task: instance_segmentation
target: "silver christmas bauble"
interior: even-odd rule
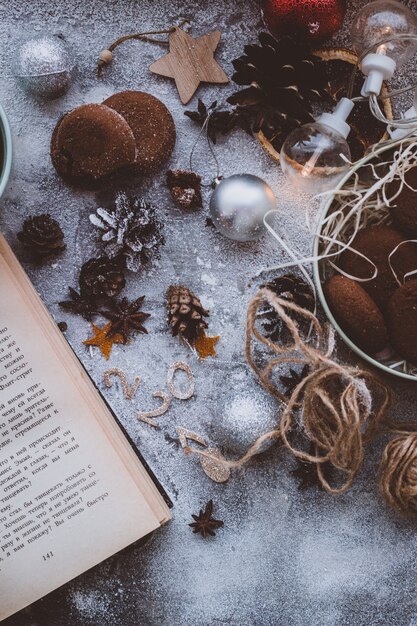
[[[43,98],[55,98],[64,94],[70,87],[74,77],[76,66],[75,58],[65,43],[57,36],[48,36],[44,35],[26,40],[19,48],[14,66],[14,73],[28,92]]]
[[[229,381],[233,391],[226,394],[210,424],[210,440],[216,447],[221,449],[225,456],[231,455],[243,456],[258,437],[277,428],[279,415],[279,410],[275,400],[262,389],[254,388],[250,389],[247,383],[242,384],[244,381],[232,376]],[[262,452],[277,441],[276,439],[265,443],[258,452]]]
[[[214,225],[221,234],[231,239],[239,241],[249,241],[259,239],[265,232],[263,219],[267,212],[276,208],[275,196],[271,188],[259,177],[249,174],[240,174],[228,177],[220,181],[212,194],[210,202],[210,212]]]

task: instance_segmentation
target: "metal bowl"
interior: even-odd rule
[[[385,362],[380,361],[361,350],[346,334],[339,325],[333,315],[327,302],[322,285],[326,277],[330,275],[331,271],[326,260],[318,261],[316,259],[313,264],[313,273],[319,299],[324,310],[328,318],[344,342],[350,348],[361,358],[373,366],[384,372],[401,379],[417,382],[417,375],[406,372],[399,369],[395,369],[391,366],[389,361]],[[364,162],[354,165],[342,180],[338,184],[336,191],[342,189],[359,168],[364,166]],[[320,225],[314,239],[313,253],[315,258],[320,254],[320,237],[322,229]],[[330,196],[323,209],[320,222],[332,211],[332,206],[334,202],[334,195]],[[368,161],[391,148],[389,145],[383,145],[370,155]]]
[[[5,111],[0,104],[0,141],[2,142],[3,158],[3,163],[0,172],[0,198],[1,198],[7,186],[11,170],[12,160],[12,140],[10,126]]]

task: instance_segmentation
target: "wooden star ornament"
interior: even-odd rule
[[[113,345],[116,344],[121,344],[125,343],[123,335],[119,333],[109,336],[112,325],[111,321],[107,324],[101,328],[92,323],[92,328],[94,336],[84,341],[83,344],[89,346],[95,346],[99,347],[101,352],[108,361]]]
[[[169,34],[169,53],[151,65],[150,70],[156,74],[174,79],[182,103],[186,104],[193,96],[201,82],[224,84],[228,82],[228,77],[214,58],[214,53],[219,43],[221,36],[220,30],[211,32],[195,39],[178,27]]]

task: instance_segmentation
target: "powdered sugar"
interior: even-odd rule
[[[46,626],[173,626],[211,626],[218,623],[234,626],[348,626],[403,626],[413,623],[414,608],[415,530],[386,509],[376,490],[377,450],[369,453],[365,468],[352,491],[338,499],[314,490],[303,494],[289,472],[296,464],[277,444],[225,484],[214,485],[201,469],[198,458],[185,456],[179,445],[175,427],[182,426],[203,435],[208,443],[235,457],[254,433],[274,427],[281,407],[257,383],[244,359],[246,307],[257,285],[269,275],[252,280],[258,269],[281,263],[286,257],[269,235],[257,243],[241,244],[225,239],[205,223],[210,189],[204,187],[204,209],[189,213],[174,206],[165,183],[165,171],[141,181],[130,181],[127,189],[153,203],[165,225],[161,259],[144,273],[130,274],[124,294],[130,298],[145,294],[145,310],[151,312],[148,336],[138,336],[131,346],[115,346],[108,364],[95,350],[88,351],[81,343],[91,333],[88,322],[60,311],[57,303],[65,297],[68,285],[76,286],[81,264],[101,251],[97,233],[87,217],[113,198],[113,188],[96,194],[69,189],[56,175],[48,158],[51,133],[61,113],[85,102],[100,102],[121,89],[144,89],[164,101],[172,112],[177,129],[177,142],[169,167],[185,169],[199,129],[185,116],[172,81],[151,74],[147,67],[165,52],[165,47],[132,41],[117,49],[112,67],[107,68],[101,82],[96,79],[96,59],[100,50],[124,33],[165,27],[185,17],[192,20],[194,36],[219,28],[223,33],[216,57],[230,76],[232,59],[242,54],[244,44],[254,42],[261,23],[258,0],[217,0],[200,4],[186,0],[97,2],[93,0],[3,0],[0,6],[0,39],[3,53],[0,74],[0,97],[12,123],[15,153],[14,172],[0,211],[0,227],[26,266],[30,276],[55,319],[68,321],[67,338],[174,501],[174,520],[143,545],[134,546],[61,589],[32,610],[31,623]],[[278,168],[255,139],[236,129],[228,138],[220,137],[215,149],[223,176],[246,172],[262,177],[276,193],[279,212],[273,222],[287,242],[303,256],[311,252],[312,238],[304,224],[306,205],[315,213],[321,204],[288,188]],[[10,64],[20,37],[45,28],[52,33],[62,31],[80,61],[78,79],[64,98],[43,104],[25,94],[11,76]],[[171,336],[166,325],[165,292],[170,284],[186,284],[210,310],[209,335],[221,334],[217,358],[200,362],[194,353]],[[53,264],[35,268],[23,257],[15,236],[25,216],[46,211],[59,220],[66,236],[67,254]],[[168,412],[159,418],[160,432],[136,420],[136,412],[154,408],[153,391],[165,391],[168,366],[178,359],[189,363],[196,379],[196,394],[188,401],[174,399]],[[212,497],[215,503],[215,516],[226,522],[214,540],[203,541],[187,527],[192,515]],[[143,378],[133,403],[125,399],[117,384],[107,390],[101,378],[108,366],[125,370],[131,383],[135,374]],[[416,390],[399,384],[395,414],[404,419],[415,416]],[[206,183],[214,177],[215,167],[202,140],[196,150],[194,167]],[[207,103],[225,100],[235,87],[231,84],[221,87],[202,85],[197,95]],[[349,24],[358,0],[349,4],[345,30],[338,41],[347,42]],[[350,357],[340,345],[340,357]],[[188,106],[196,108],[196,97]]]

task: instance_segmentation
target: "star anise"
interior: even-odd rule
[[[291,471],[290,473],[299,480],[298,490],[305,490],[313,487],[317,487],[323,491],[323,488],[318,475],[316,463],[306,461],[296,458],[297,468]],[[309,450],[309,454],[314,455],[316,454],[315,446],[311,443]],[[322,466],[322,471],[330,468],[330,462],[325,462]]]
[[[113,323],[109,336],[120,333],[123,337],[125,344],[135,332],[147,334],[148,332],[142,323],[151,315],[140,310],[144,300],[145,296],[142,296],[131,302],[125,297],[120,301],[114,304],[114,311],[102,311],[101,314]]]
[[[65,310],[75,314],[81,315],[85,320],[91,321],[92,317],[98,314],[98,307],[95,299],[83,294],[78,293],[75,289],[69,287],[69,293],[70,299],[68,300],[59,302],[59,306]]]
[[[298,485],[298,490],[305,490],[312,487],[318,487],[322,489],[322,487],[318,477],[316,466],[314,463],[309,462],[298,459],[296,459],[297,464],[297,468],[289,472],[300,481]]]
[[[281,375],[279,378],[281,382],[285,388],[285,396],[290,397],[297,386],[308,374],[310,369],[308,365],[306,364],[299,373],[291,367],[289,371],[289,375]]]
[[[207,122],[207,134],[211,141],[215,144],[219,133],[225,135],[231,131],[238,123],[238,118],[236,114],[233,110],[217,110],[217,101],[213,102],[207,107],[200,98],[198,104],[197,111],[192,111],[188,110],[184,112],[185,115],[202,127]]]
[[[200,533],[204,539],[209,536],[215,536],[215,530],[223,526],[224,524],[223,520],[218,520],[212,517],[213,509],[213,500],[211,500],[206,504],[204,512],[201,508],[198,515],[192,514],[193,522],[188,525],[193,529],[193,533]]]

